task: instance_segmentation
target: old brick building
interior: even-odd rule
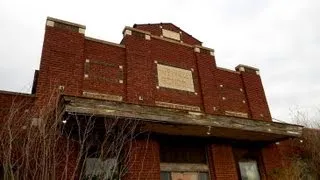
[[[283,166],[276,142],[301,135],[302,127],[295,125],[273,122],[270,113],[259,73],[259,69],[244,65],[239,65],[233,70],[217,67],[214,50],[203,46],[201,42],[171,23],[149,24],[136,24],[132,27],[124,27],[122,43],[113,43],[85,36],[85,26],[52,18],[47,18],[40,68],[35,74],[34,86],[31,94],[25,94],[9,92],[1,92],[0,99],[1,117],[6,116],[11,105],[12,99],[20,98],[28,101],[28,107],[42,107],[48,100],[48,94],[58,89],[60,94],[64,114],[81,114],[81,116],[94,116],[114,118],[119,117],[125,120],[136,119],[141,121],[140,128],[149,133],[147,138],[143,136],[135,140],[129,153],[129,163],[124,179],[146,179],[150,180],[183,179],[201,180],[210,179],[258,179],[267,179],[269,174],[276,168]]]

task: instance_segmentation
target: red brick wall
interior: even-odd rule
[[[278,146],[275,144],[270,144],[262,149],[262,158],[266,174],[268,179],[271,179],[272,175],[274,175],[275,171],[276,170],[282,167],[283,167],[282,161],[282,157],[279,150]]]
[[[200,52],[195,52],[193,47],[170,42],[154,38],[150,40],[145,40],[145,34],[132,31],[132,35],[126,35],[123,40],[124,47],[115,46],[87,39],[73,27],[60,26],[54,27],[46,26],[38,82],[36,90],[36,97],[32,96],[3,93],[0,93],[0,118],[5,117],[10,109],[13,101],[20,102],[26,102],[27,106],[23,106],[21,112],[32,106],[35,100],[38,107],[44,106],[52,95],[56,95],[59,86],[64,86],[63,94],[81,96],[84,91],[123,96],[125,102],[138,104],[155,105],[155,101],[161,101],[180,104],[198,106],[206,113],[215,114],[223,114],[227,111],[233,111],[247,113],[254,119],[271,120],[271,117],[260,77],[260,76],[250,71],[240,72],[230,72],[216,67],[215,57],[211,55],[208,50],[200,49]],[[126,180],[143,179],[160,179],[159,143],[151,139],[147,140],[136,140],[130,150],[128,173],[125,177]],[[157,88],[157,63],[187,69],[192,71],[194,81],[195,93],[165,88]],[[236,164],[233,156],[232,147],[228,145],[215,144],[210,146],[209,151],[211,173],[217,179],[238,179]],[[262,150],[263,161],[267,172],[271,172],[274,168],[280,166],[279,162],[278,149],[274,144]],[[140,25],[136,28],[148,31],[155,35],[160,35],[162,29],[157,25]],[[201,43],[183,31],[182,36],[183,42],[193,45]],[[179,32],[179,28],[171,24],[162,24],[163,28]]]
[[[241,76],[248,103],[251,116],[251,118],[255,119],[271,121],[272,120],[271,116],[267,102],[260,76],[255,73],[249,72],[241,72]]]
[[[128,101],[132,103],[139,103],[153,105],[155,101],[161,101],[189,105],[198,106],[207,113],[218,114],[224,115],[226,111],[232,111],[236,112],[247,113],[249,118],[267,120],[271,120],[270,114],[260,77],[261,76],[247,72],[240,72],[217,69],[214,57],[210,55],[209,51],[201,49],[200,53],[194,52],[194,48],[185,46],[162,40],[153,38],[146,40],[143,33],[133,32],[132,35],[126,35],[122,43],[126,45],[127,57],[127,93]],[[160,64],[168,65],[185,69],[193,69],[193,74],[195,90],[197,94],[184,91],[162,88],[156,89],[157,81],[156,65],[155,61]],[[143,97],[143,101],[138,100],[139,96]],[[153,25],[149,28],[159,28]],[[144,31],[148,28],[142,28]]]
[[[219,98],[220,112],[231,111],[241,112],[244,113],[248,113],[248,103],[246,97],[245,90],[242,84],[242,82],[241,75],[237,72],[230,72],[225,70],[217,69],[216,72],[217,85],[216,83]]]
[[[160,162],[159,147],[159,143],[154,140],[150,139],[148,140],[137,140],[133,142],[132,141],[132,146],[129,150],[129,159],[127,163],[126,162],[126,166],[128,166],[128,170],[124,178],[122,179],[127,180],[159,180],[160,178]]]
[[[185,43],[193,45],[201,45],[201,42],[193,37],[189,34],[183,31],[178,27],[170,23],[164,23],[160,24],[146,24],[136,25],[133,27],[141,30],[150,32],[152,35],[161,36],[162,34],[162,29],[165,29],[173,31],[178,33],[182,32],[180,35],[181,40]],[[161,26],[162,28],[159,27]]]
[[[84,74],[81,75],[83,79],[83,85],[82,89],[83,91],[114,95],[125,96],[124,77],[125,55],[125,49],[120,47],[114,46],[93,41],[89,40],[85,40],[85,59],[90,61],[88,62],[84,61]],[[88,77],[84,77],[87,73]]]
[[[39,102],[36,103],[40,106],[48,102],[48,98],[54,95],[60,85],[65,87],[63,93],[70,95],[81,95],[84,66],[84,35],[73,31],[67,28],[55,27],[46,26],[40,66],[36,96],[39,97]]]
[[[199,88],[201,92],[198,94],[203,98],[201,98],[203,102],[204,111],[211,114],[219,114],[219,96],[217,90],[217,82],[216,69],[215,58],[209,54],[208,53],[204,53],[200,52],[202,53],[195,53],[196,60],[197,64],[197,68],[199,76]]]
[[[63,93],[70,95],[81,96],[83,91],[122,96],[123,101],[136,104],[155,105],[155,101],[159,101],[200,107],[202,111],[212,114],[224,115],[226,111],[232,111],[236,112],[247,113],[250,118],[256,119],[271,120],[270,114],[260,77],[254,73],[249,71],[244,72],[228,71],[217,68],[214,56],[211,55],[209,50],[200,48],[200,53],[194,51],[194,47],[182,45],[151,37],[151,40],[146,40],[144,33],[132,31],[132,35],[126,35],[122,41],[123,47],[94,41],[94,40],[85,39],[83,34],[76,32],[72,28],[54,27],[47,26],[45,36],[41,61],[37,90],[36,94],[39,98],[42,105],[48,101],[44,97],[50,95],[57,91],[58,86],[61,85],[65,87]],[[158,83],[157,76],[157,65],[155,61],[160,64],[172,66],[192,71],[196,93],[166,88],[156,88]],[[161,29],[158,25],[136,25],[136,28],[148,31],[155,35],[160,35]],[[169,23],[163,23],[163,28],[175,31],[179,31],[181,29]],[[193,41],[183,39],[184,43],[195,44],[200,43],[189,35],[185,33],[188,38],[193,39]]]
[[[209,147],[209,157],[211,157],[213,163],[209,163],[211,175],[212,175],[214,171],[214,178],[213,176],[212,179],[222,180],[237,180],[238,178],[238,174],[235,160],[233,155],[232,146],[230,145],[224,144],[226,145],[220,144],[214,144]],[[214,170],[213,172],[212,170],[213,168]]]
[[[35,98],[33,95],[26,95],[18,93],[15,93],[0,91],[0,123],[3,123],[7,121],[10,115],[11,120],[12,119],[19,120],[19,119],[23,120],[25,118],[29,118],[30,113],[34,104]]]
[[[58,162],[55,173],[56,179],[79,179],[79,171],[81,164],[82,163],[78,164],[79,167],[77,167],[77,162],[81,157],[79,155],[79,144],[69,139],[65,139],[68,137],[63,137],[57,140],[59,141],[56,143],[60,145],[58,146],[57,147],[55,157],[56,162]]]
[[[197,68],[194,51],[193,48],[179,45],[174,43],[169,43],[162,40],[152,39],[151,57],[150,61],[157,61],[158,64],[166,65],[180,68],[192,71],[194,86],[196,94],[192,92],[178,90],[165,88],[161,87],[158,89],[156,89],[155,98],[156,101],[161,101],[182,104],[197,106],[202,107],[202,101],[201,97],[200,92]],[[152,86],[154,88],[158,85],[157,78],[157,64],[153,63],[153,76],[151,77],[156,84]]]
[[[154,62],[150,59],[151,53],[150,49],[151,45],[151,41],[145,40],[144,34],[139,33],[135,33],[130,36],[126,36],[124,40],[124,44],[126,45],[126,68],[125,66],[126,74],[126,85],[127,101],[131,103],[150,104],[154,104],[154,91],[155,87],[154,82],[155,84],[154,77],[154,70],[153,72]],[[144,100],[139,100],[139,95],[142,99]]]

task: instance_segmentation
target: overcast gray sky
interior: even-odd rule
[[[142,1],[100,1],[60,0],[50,1],[44,0],[34,1],[0,0],[0,89],[19,92],[30,92],[34,70],[39,68],[44,33],[45,21],[48,16],[82,24],[87,26],[86,35],[113,42],[119,43],[122,38],[122,31],[125,26],[131,26],[135,23],[149,23],[172,22],[201,41],[204,46],[215,49],[217,65],[221,67],[232,69],[239,64],[245,64],[259,68],[272,115],[275,118],[289,122],[291,118],[290,110],[298,109],[309,112],[309,117],[313,115],[320,106],[320,79],[320,0],[223,0],[219,1],[209,0],[198,1],[182,0]]]

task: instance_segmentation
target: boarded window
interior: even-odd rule
[[[209,178],[208,173],[206,172],[161,172],[161,180],[208,180]]]

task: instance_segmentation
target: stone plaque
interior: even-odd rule
[[[88,92],[84,91],[83,94],[83,96],[89,97],[91,98],[100,99],[114,101],[122,101],[123,97],[122,99],[122,96],[115,95],[105,94],[92,92]]]
[[[162,35],[165,37],[170,38],[176,40],[178,40],[179,42],[180,38],[180,34],[176,32],[165,29],[162,29]]]
[[[233,116],[239,117],[248,118],[248,114],[246,113],[241,112],[229,111],[225,111],[225,115],[232,116]]]
[[[180,68],[158,64],[157,63],[158,82],[158,86],[161,87],[176,89],[185,91],[194,92],[194,86],[193,81],[192,72],[193,71]]]

